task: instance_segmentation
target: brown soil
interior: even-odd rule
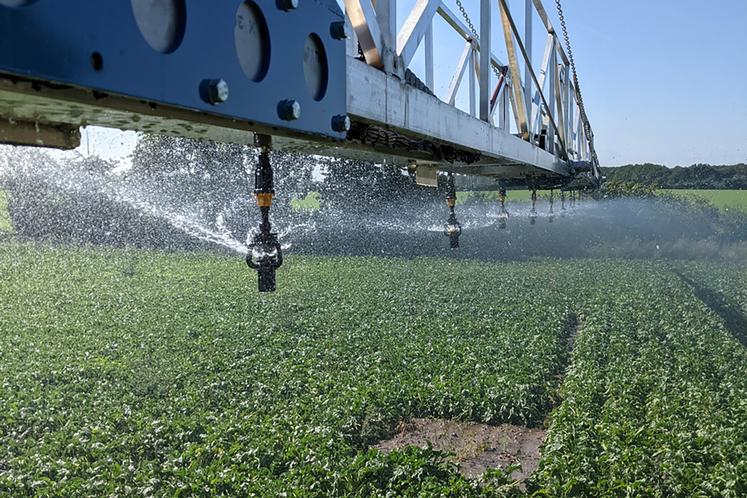
[[[373,447],[386,452],[412,445],[425,448],[429,442],[434,450],[444,451],[453,453],[453,461],[458,464],[461,473],[470,478],[480,477],[486,470],[500,467],[504,468],[511,464],[518,463],[522,468],[512,473],[512,478],[522,481],[537,468],[540,458],[540,448],[546,438],[546,431],[508,424],[496,426],[439,419],[414,419],[407,423],[403,423],[400,432],[391,439],[380,442]]]

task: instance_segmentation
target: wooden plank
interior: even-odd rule
[[[529,140],[529,134],[526,108],[522,91],[521,76],[519,68],[514,39],[514,35],[509,18],[508,7],[504,0],[500,0],[500,10],[504,36],[509,63],[509,68],[511,75],[511,83],[514,107],[519,133],[524,140]]]
[[[506,0],[499,0],[502,7],[502,13],[506,19],[505,23],[510,29],[514,36],[518,38],[518,30],[508,9]],[[520,50],[525,61],[529,60],[528,55],[520,39],[518,41],[518,47]],[[546,108],[550,109],[551,105],[540,91],[540,96]],[[538,85],[538,79],[530,65],[530,73],[536,85]],[[549,116],[551,123],[556,130],[557,127],[553,117]],[[559,138],[562,151],[565,151],[565,145],[561,138]],[[552,68],[555,60],[555,54],[553,53],[550,64]],[[549,92],[551,96],[550,99],[552,103],[552,96],[554,92]],[[518,96],[517,99],[522,97]],[[554,69],[557,70],[556,66]]]
[[[345,0],[345,10],[357,37],[365,59],[368,64],[378,68],[383,68],[383,52],[384,48],[382,34],[378,24],[376,12],[370,0]]]

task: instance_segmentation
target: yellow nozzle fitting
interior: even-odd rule
[[[257,203],[260,208],[265,207],[271,207],[272,203],[273,193],[257,193],[256,196]]]

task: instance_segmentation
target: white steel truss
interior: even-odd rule
[[[594,176],[598,176],[598,165],[592,163],[593,137],[587,137],[578,104],[577,91],[572,81],[570,63],[541,0],[524,0],[524,33],[519,32],[515,18],[506,0],[479,0],[480,12],[479,32],[465,25],[442,0],[417,0],[398,32],[393,14],[398,6],[396,0],[344,0],[346,13],[354,34],[349,43],[348,80],[348,110],[353,118],[381,125],[387,128],[479,152],[482,158],[473,165],[443,165],[444,169],[503,177],[549,173],[569,175],[575,163],[588,163]],[[425,85],[433,90],[434,57],[433,23],[436,16],[441,17],[465,42],[446,93],[436,97],[402,82],[415,54],[422,44],[425,55]],[[530,56],[533,42],[532,19],[536,13],[547,34],[541,64],[536,68]],[[466,76],[469,81],[469,113],[455,108],[457,94]],[[492,36],[504,40],[508,60],[504,63],[488,50]],[[495,27],[490,16],[492,7],[497,7],[501,22]],[[497,74],[491,86],[491,71]],[[359,46],[363,61],[357,60]]]

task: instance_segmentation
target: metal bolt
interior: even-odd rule
[[[299,0],[277,0],[277,7],[282,10],[286,11],[293,10],[297,9],[299,5]]]
[[[330,24],[330,33],[333,39],[340,40],[349,38],[348,37],[347,29],[344,21],[335,21]]]
[[[301,107],[297,100],[290,99],[279,101],[277,108],[278,116],[283,120],[290,121],[299,119],[301,114]]]
[[[345,115],[337,115],[333,116],[331,123],[332,123],[332,129],[337,132],[348,132],[351,126],[351,121],[348,115],[344,114]]]
[[[211,80],[203,80],[202,86],[204,90],[203,97],[209,104],[215,105],[226,102],[229,96],[229,88],[227,82],[222,79],[215,79]]]

